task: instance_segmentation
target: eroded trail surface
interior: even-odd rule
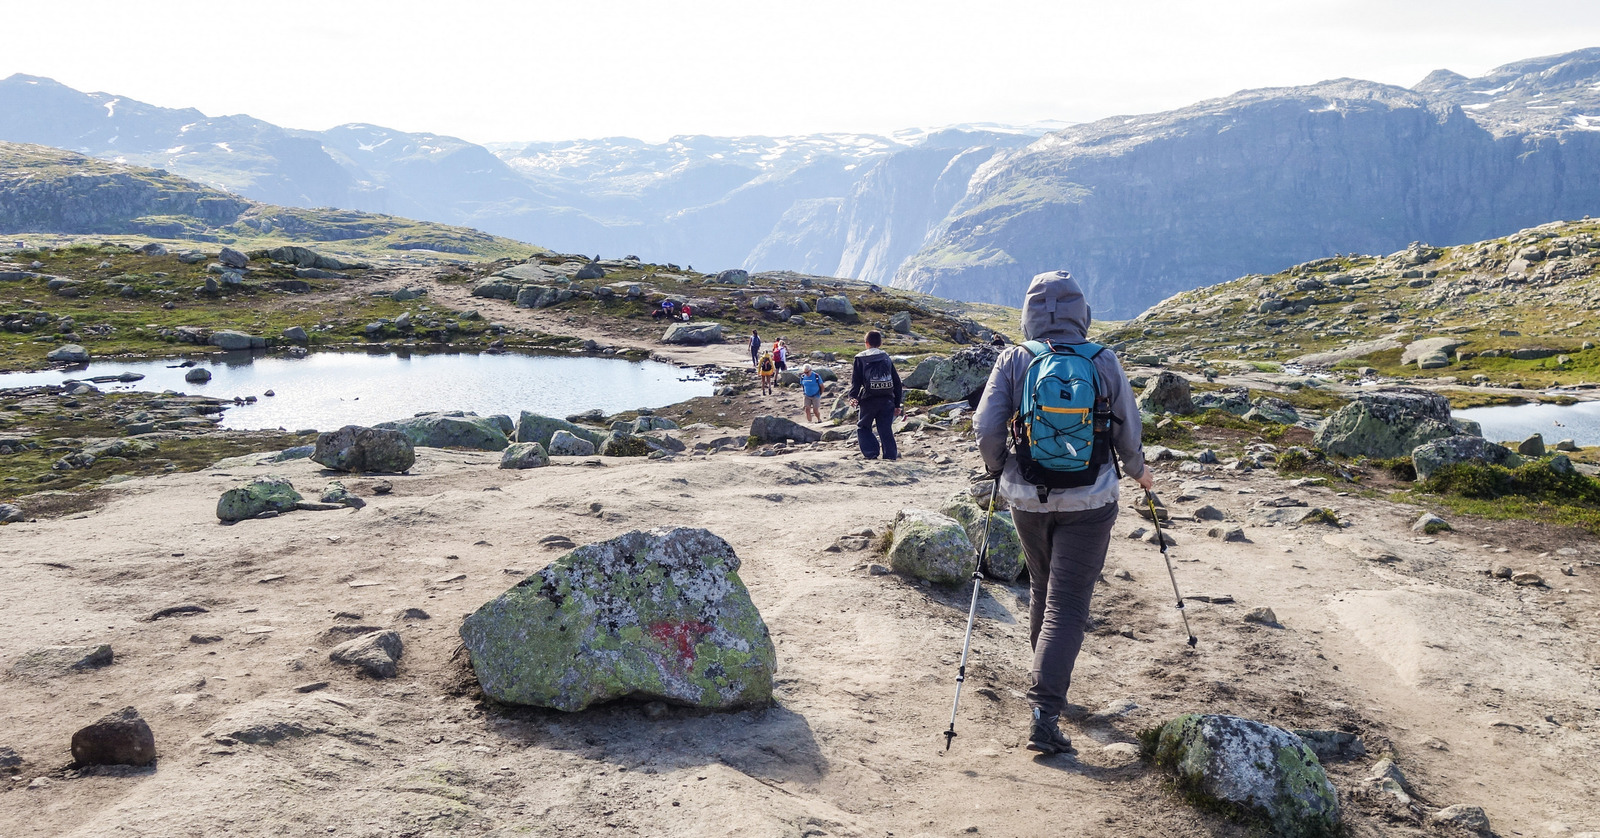
[[[1078,757],[1035,758],[1025,750],[1026,588],[987,584],[954,748],[942,745],[967,603],[966,593],[869,572],[870,551],[827,552],[841,533],[884,526],[902,506],[934,507],[965,484],[974,455],[961,444],[908,441],[905,461],[869,464],[842,448],[819,446],[772,458],[731,452],[666,460],[559,458],[544,470],[499,471],[497,455],[421,449],[417,467],[378,496],[374,478],[345,479],[370,505],[358,511],[299,512],[222,527],[213,515],[218,494],[255,474],[281,473],[309,492],[334,478],[307,461],[137,479],[106,488],[107,505],[76,517],[10,525],[0,531],[0,665],[44,645],[111,643],[117,662],[100,670],[52,676],[6,676],[0,742],[23,758],[17,776],[0,784],[0,833],[10,836],[243,835],[1032,836],[1247,835],[1247,830],[1185,804],[1133,752],[1136,732],[1184,711],[1235,713],[1289,727],[1345,729],[1362,735],[1373,757],[1329,766],[1356,835],[1442,834],[1390,799],[1359,791],[1377,753],[1392,750],[1422,801],[1483,805],[1502,836],[1600,831],[1596,546],[1551,529],[1459,527],[1425,539],[1409,531],[1417,510],[1254,474],[1166,472],[1157,487],[1178,518],[1207,503],[1244,525],[1250,544],[1208,538],[1211,522],[1175,522],[1173,555],[1184,593],[1227,602],[1190,602],[1198,649],[1187,649],[1159,552],[1125,534],[1144,523],[1123,509],[1070,700]],[[744,561],[741,574],[772,631],[779,655],[777,702],[769,708],[724,714],[620,703],[577,714],[498,706],[477,698],[456,634],[463,616],[556,556],[538,540],[556,533],[583,544],[639,528],[703,525],[727,540]],[[152,725],[161,758],[151,770],[69,772],[68,741],[76,728],[130,704]],[[327,650],[360,626],[397,628],[406,642],[398,679],[373,682],[329,662]],[[1349,527],[1253,525],[1252,505],[1285,494],[1335,511]],[[1541,573],[1549,585],[1523,588],[1483,572],[1492,563]],[[208,610],[143,621],[156,610],[188,602]],[[1274,608],[1280,628],[1243,621],[1258,606]],[[963,462],[934,466],[929,455],[943,451]]]

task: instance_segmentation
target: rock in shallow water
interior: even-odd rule
[[[612,540],[577,548],[468,616],[460,631],[485,694],[498,701],[577,711],[596,703],[627,697],[653,698],[694,706],[722,709],[770,702],[777,657],[767,629],[737,573],[740,561],[726,542],[703,528],[680,528],[630,532]]]

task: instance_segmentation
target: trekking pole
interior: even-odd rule
[[[982,576],[989,546],[990,523],[993,519],[995,499],[1000,475],[996,474],[991,489],[991,496],[985,521],[984,534],[975,569],[972,575],[973,585],[969,614],[958,673],[956,688],[949,729],[945,732],[947,752],[956,734],[955,725],[962,687],[965,679],[966,668],[981,586]]]
[[[1173,588],[1176,599],[1176,607],[1179,609],[1187,636],[1187,643],[1191,648],[1196,646],[1197,640],[1189,626],[1183,598],[1179,590],[1171,562],[1167,552],[1167,546],[1159,522],[1159,512],[1156,499],[1152,490],[1145,491],[1161,554],[1165,562]]]

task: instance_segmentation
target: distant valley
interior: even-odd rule
[[[1015,304],[1028,277],[1048,267],[1068,267],[1083,280],[1099,317],[1128,318],[1174,293],[1344,252],[1392,252],[1416,240],[1442,245],[1486,239],[1511,230],[1600,212],[1600,48],[1511,64],[1475,79],[1440,70],[1410,89],[1348,79],[1297,88],[1248,91],[1163,114],[1113,118],[1050,133],[984,125],[892,136],[678,137],[661,144],[620,138],[481,146],[451,137],[354,124],[316,132],[287,129],[245,116],[209,117],[193,109],[163,109],[106,93],[81,93],[44,78],[17,75],[0,82],[0,139],[59,147],[106,159],[162,169],[252,200],[290,207],[338,207],[460,225],[574,252],[685,262],[705,271],[738,266],[854,278],[964,300]]]

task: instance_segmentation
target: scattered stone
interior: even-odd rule
[[[854,321],[858,314],[846,296],[841,295],[820,297],[817,301],[816,306],[817,313],[841,320],[848,321]]]
[[[402,473],[408,471],[415,463],[414,444],[403,432],[395,430],[348,425],[338,430],[319,434],[312,460],[331,469],[349,472],[389,472]]]
[[[956,585],[969,580],[975,567],[976,556],[970,539],[961,524],[951,517],[931,511],[909,508],[900,510],[893,524],[891,544],[887,556],[891,566],[897,572],[942,584]]]
[[[1444,466],[1469,462],[1508,466],[1518,464],[1517,456],[1505,447],[1486,440],[1479,436],[1457,435],[1434,440],[1415,448],[1411,453],[1413,464],[1419,479],[1425,480]]]
[[[1288,838],[1312,838],[1339,833],[1341,816],[1337,796],[1315,754],[1294,734],[1276,727],[1236,717],[1217,715],[1183,715],[1167,723],[1154,736],[1153,762],[1161,767],[1178,773],[1180,786],[1191,793],[1249,811],[1264,819],[1278,835]]]
[[[576,436],[564,429],[558,429],[552,434],[548,450],[549,454],[555,456],[592,456],[596,451],[595,445],[588,440]]]
[[[141,766],[150,764],[157,756],[152,730],[134,707],[129,706],[108,715],[74,733],[71,740],[71,752],[77,766],[113,765],[126,765]]]
[[[1430,824],[1451,825],[1482,834],[1492,834],[1491,825],[1486,813],[1481,807],[1459,804],[1454,804],[1429,815]]]
[[[245,486],[228,490],[220,497],[216,509],[217,518],[225,522],[234,522],[256,517],[267,511],[281,513],[295,509],[297,504],[303,501],[303,497],[286,478],[269,475],[255,479]]]
[[[1546,450],[1542,434],[1535,433],[1524,440],[1518,445],[1517,452],[1522,455],[1535,457],[1544,456]]]
[[[685,322],[674,323],[667,328],[661,339],[663,343],[672,344],[697,346],[724,342],[721,324],[706,321]]]
[[[13,676],[29,678],[49,677],[101,668],[112,664],[114,660],[112,647],[107,644],[92,645],[75,645],[44,647],[24,653],[12,663],[8,671]]]
[[[1339,526],[1339,517],[1331,511],[1320,507],[1301,508],[1290,507],[1288,508],[1273,508],[1252,510],[1250,517],[1251,522],[1262,524],[1278,524],[1294,526],[1309,524],[1325,524],[1335,526]]]
[[[1208,537],[1220,539],[1224,542],[1241,543],[1249,543],[1243,528],[1236,526],[1220,526],[1210,528],[1207,533]]]
[[[1226,516],[1223,512],[1210,505],[1205,505],[1195,510],[1193,516],[1196,520],[1205,521],[1220,521],[1225,520]]]
[[[1555,446],[1555,450],[1563,452],[1576,452],[1581,450],[1572,438],[1566,438],[1557,442]]]
[[[869,563],[867,567],[868,574],[876,576],[893,574],[892,568],[878,563]]]
[[[1505,565],[1499,565],[1491,568],[1490,573],[1491,577],[1496,578],[1509,580],[1513,577],[1514,573],[1513,569]]]
[[[547,452],[557,453],[551,449],[554,435],[557,431],[564,431],[597,447],[605,437],[604,433],[580,426],[571,421],[523,411],[515,425],[513,438],[514,442],[537,442],[544,446]]]
[[[137,619],[143,622],[152,622],[166,617],[184,614],[208,613],[209,609],[198,604],[187,603],[163,608]]]
[[[368,633],[341,644],[331,650],[329,657],[334,662],[357,667],[368,676],[379,679],[393,678],[396,674],[398,660],[402,657],[403,645],[400,634],[391,630],[381,630]]]
[[[220,635],[210,635],[192,634],[189,639],[189,642],[199,645],[205,645],[221,641],[224,638]]]
[[[264,338],[233,330],[219,330],[212,333],[207,340],[209,344],[227,351],[236,351],[258,349],[266,347],[266,342]]]
[[[575,713],[594,703],[625,697],[662,700],[697,707],[724,708],[764,704],[771,700],[777,658],[767,628],[737,573],[741,561],[725,541],[702,528],[675,528],[632,533],[575,549],[468,616],[460,631],[485,694],[500,702],[544,706]]]
[[[889,322],[890,329],[896,333],[901,334],[911,334],[911,316],[909,311],[902,310],[892,315]]]
[[[499,468],[504,469],[525,469],[543,467],[549,465],[549,459],[542,445],[538,443],[513,443],[503,452]]]
[[[1411,528],[1413,531],[1431,535],[1441,532],[1453,530],[1450,524],[1443,518],[1433,513],[1424,513],[1414,523]]]
[[[13,504],[0,503],[0,523],[13,523],[25,520],[25,514],[21,508]]]
[[[1301,739],[1322,762],[1357,759],[1366,755],[1367,751],[1361,738],[1354,734],[1336,730],[1323,730],[1295,729],[1290,731]]]
[[[1412,791],[1405,776],[1393,759],[1385,757],[1375,764],[1365,781],[1370,788],[1377,792],[1391,796],[1402,805],[1410,805],[1412,798]]]
[[[1510,578],[1512,582],[1518,586],[1527,587],[1537,587],[1545,585],[1545,580],[1540,574],[1529,571],[1524,571],[1513,574]]]
[[[320,496],[321,503],[338,504],[352,508],[362,508],[367,504],[364,500],[350,492],[341,482],[335,481],[326,486]]]
[[[1278,620],[1274,611],[1269,607],[1260,607],[1252,610],[1245,615],[1243,619],[1247,622],[1259,624],[1271,627],[1282,627]]]
[[[249,257],[243,253],[230,247],[223,247],[218,257],[218,261],[225,267],[239,269],[247,267],[249,261]]]
[[[295,692],[304,694],[319,691],[327,688],[331,685],[326,681],[317,681],[299,685],[294,688]]]

